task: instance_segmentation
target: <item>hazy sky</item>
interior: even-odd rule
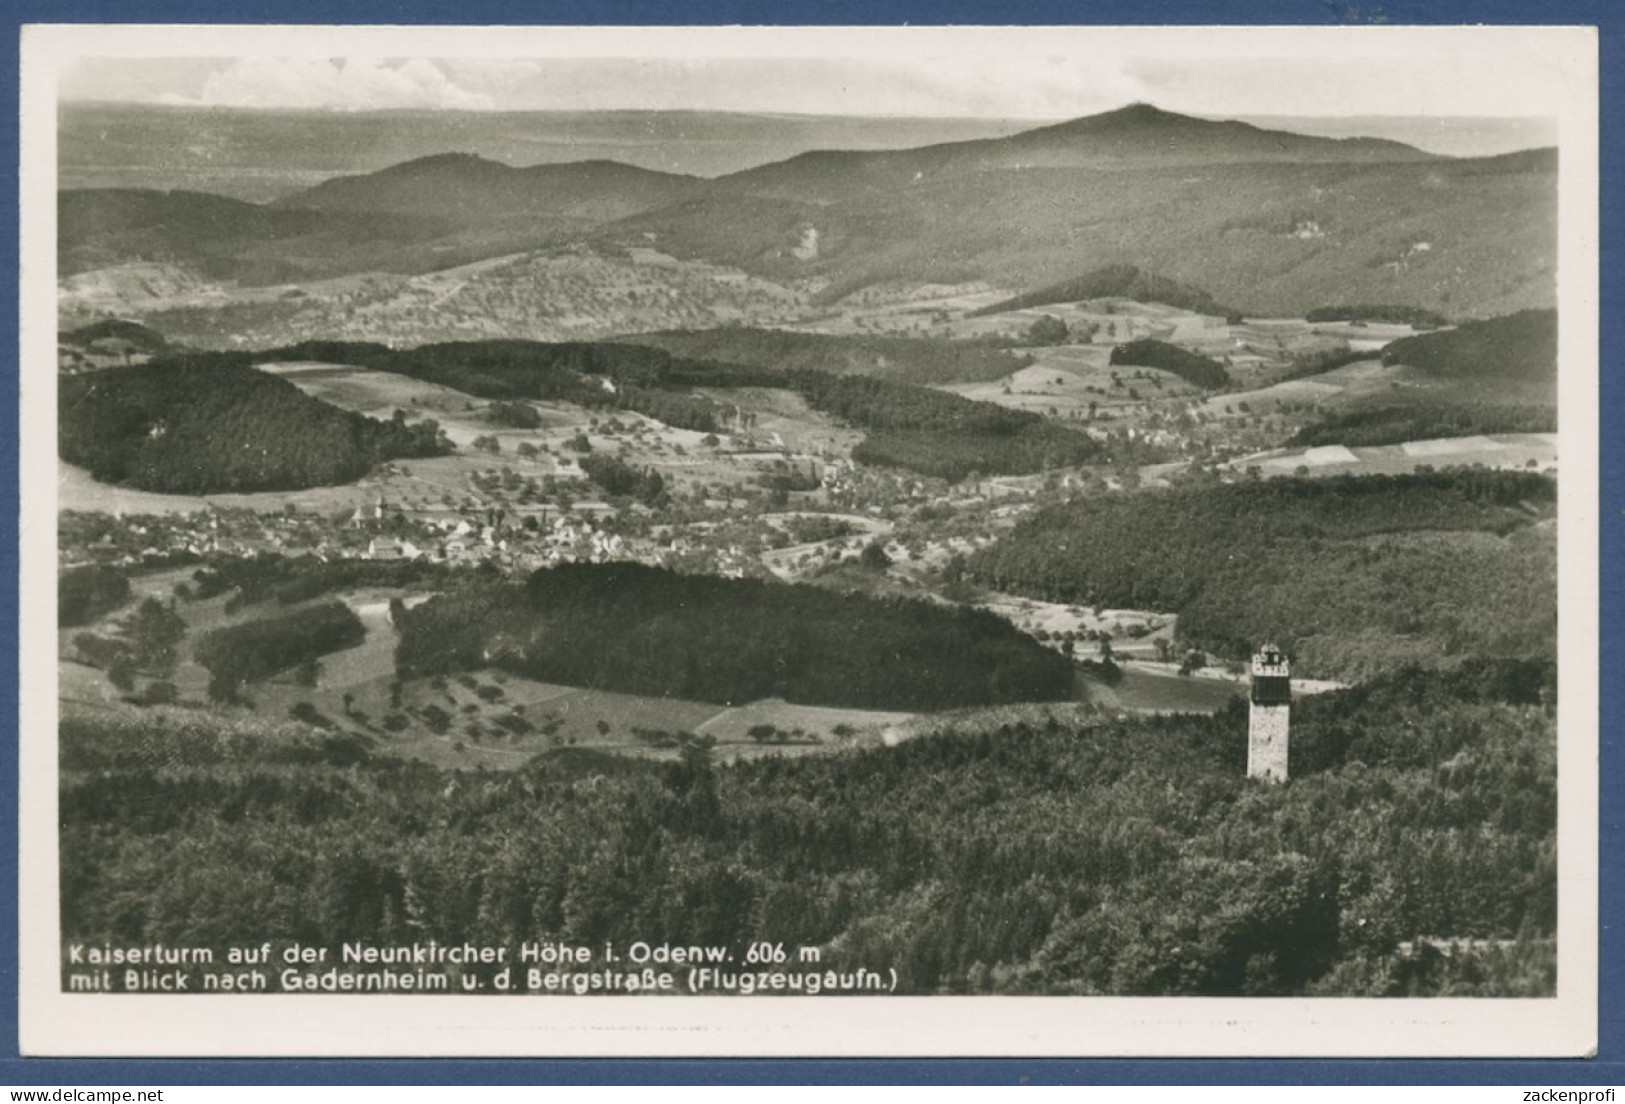
[[[63,98],[270,108],[518,110],[680,109],[827,114],[1057,118],[1081,115],[1144,99],[1174,111],[1206,114],[1552,116],[1576,95],[1575,42],[1503,29],[1166,29],[1051,28],[822,30],[794,29],[508,29],[502,32],[409,28],[381,34],[341,27],[301,35],[289,28],[188,29],[185,34],[122,27],[58,53],[59,88]]]

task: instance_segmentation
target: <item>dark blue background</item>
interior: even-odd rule
[[[1618,720],[1625,687],[1619,626],[1625,587],[1610,574],[1625,534],[1625,458],[1613,429],[1624,415],[1621,384],[1610,377],[1610,354],[1621,331],[1618,303],[1622,207],[1612,190],[1621,165],[1621,56],[1625,6],[1601,0],[1386,0],[1003,0],[641,0],[634,2],[503,0],[344,0],[72,0],[13,0],[0,58],[1,126],[11,153],[17,149],[18,28],[28,22],[576,24],[1059,24],[1260,23],[1318,25],[1349,23],[1552,23],[1597,25],[1600,29],[1602,211],[1601,216],[1601,671],[1600,965],[1599,1058],[1592,1060],[1530,1061],[918,1059],[764,1060],[74,1060],[17,1058],[16,817],[0,817],[0,882],[8,899],[0,917],[0,1083],[14,1086],[349,1083],[353,1084],[702,1083],[783,1084],[817,1083],[1378,1084],[1622,1084],[1625,967],[1617,923],[1625,914],[1625,867],[1615,861],[1625,844],[1617,805],[1622,780]],[[0,454],[0,477],[11,500],[0,516],[0,623],[12,627],[0,639],[1,713],[0,766],[8,795],[17,781],[16,712],[16,437]],[[0,300],[1,364],[17,378],[17,286],[13,267]],[[16,175],[0,173],[0,237],[9,256],[16,253]],[[0,386],[0,427],[17,425],[16,390]]]

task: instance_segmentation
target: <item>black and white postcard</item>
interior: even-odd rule
[[[21,1045],[33,1055],[1585,1055],[1595,1047],[1597,923],[1597,91],[1595,34],[1585,28],[500,28],[87,25],[25,27],[22,49]]]

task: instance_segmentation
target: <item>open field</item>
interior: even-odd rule
[[[389,419],[398,408],[415,418],[431,417],[438,421],[455,443],[464,447],[482,432],[492,432],[479,413],[488,404],[455,389],[401,375],[340,365],[305,362],[259,364],[261,370],[283,377],[309,395],[340,407],[380,419]],[[574,407],[563,410],[545,410],[544,420],[558,419],[560,428],[572,428],[577,423],[573,415],[580,413]]]
[[[1091,684],[1091,693],[1102,708],[1131,712],[1170,713],[1192,712],[1211,713],[1223,709],[1234,697],[1245,694],[1245,687],[1231,680],[1193,675],[1183,676],[1126,664],[1122,669],[1122,680],[1115,686]]]
[[[1167,404],[1174,400],[1188,401],[1205,393],[1173,375],[1160,369],[1109,365],[1110,346],[1059,346],[1032,350],[1036,363],[996,382],[945,385],[941,388],[971,399],[1069,421],[1088,420],[1093,410],[1104,410],[1108,416],[1153,409],[1155,404]]]
[[[1237,671],[1211,667],[1201,668],[1188,675],[1178,675],[1178,665],[1136,658],[1121,663],[1122,679],[1115,687],[1092,683],[1090,689],[1094,699],[1104,708],[1133,712],[1175,713],[1180,712],[1215,712],[1226,707],[1233,698],[1246,696],[1248,675]],[[1300,697],[1342,688],[1343,684],[1327,680],[1293,678],[1292,685],[1294,695]]]
[[[829,457],[845,457],[864,436],[864,432],[844,426],[829,416],[811,408],[802,395],[785,389],[751,387],[724,389],[707,388],[695,389],[697,393],[751,416],[750,438],[771,448],[810,456]]]
[[[162,494],[97,482],[85,469],[58,460],[57,506],[60,510],[97,511],[113,514],[189,514],[205,508],[244,509],[262,513],[281,512],[290,502],[301,510],[326,513],[352,508],[377,495],[380,482],[373,474],[355,483],[336,487],[319,487],[296,491],[192,496]]]
[[[769,699],[726,710],[703,722],[695,731],[699,734],[716,737],[721,747],[739,752],[746,751],[756,742],[748,733],[755,726],[770,725],[781,732],[791,734],[797,744],[804,740],[827,744],[849,742],[860,734],[899,724],[915,716],[909,713],[808,706]],[[795,746],[766,744],[766,748]]]
[[[1367,474],[1405,474],[1424,466],[1438,468],[1461,465],[1503,469],[1522,469],[1556,472],[1558,461],[1556,433],[1526,433],[1485,435],[1415,441],[1383,446],[1323,446],[1269,451],[1237,459],[1230,467],[1239,470],[1257,466],[1266,476],[1294,474],[1323,475]]]
[[[1023,631],[1059,648],[1061,634],[1109,634],[1113,654],[1147,657],[1156,655],[1156,640],[1171,640],[1175,619],[1174,615],[1155,611],[1103,608],[1096,610],[1086,606],[1047,602],[1037,599],[990,593],[976,604],[1010,621]],[[1081,659],[1094,657],[1096,646],[1092,641],[1081,639],[1075,641],[1076,654]]]
[[[404,408],[415,418],[433,417],[463,452],[456,456],[411,463],[412,480],[446,494],[465,494],[470,473],[501,465],[527,477],[581,477],[576,455],[565,446],[580,433],[595,450],[610,453],[635,466],[654,468],[674,486],[730,485],[770,469],[781,460],[802,464],[827,456],[845,457],[861,435],[810,409],[802,398],[788,391],[754,388],[706,393],[754,416],[749,430],[719,433],[717,445],[706,445],[704,433],[670,426],[635,412],[620,410],[595,413],[565,402],[527,401],[543,421],[537,429],[517,429],[494,424],[488,413],[492,403],[450,388],[387,373],[347,365],[267,365],[311,394],[341,407],[384,419]],[[497,440],[497,453],[468,452],[477,437]],[[409,503],[419,498],[405,484],[400,495]],[[538,455],[520,456],[520,445],[535,446]]]

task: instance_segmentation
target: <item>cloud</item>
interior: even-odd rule
[[[242,58],[207,77],[195,102],[208,106],[356,110],[415,108],[490,110],[496,105],[489,94],[469,91],[450,79],[436,64],[421,57],[392,63],[369,58],[317,59],[272,58]]]
[[[504,58],[463,58],[459,59],[440,59],[435,63],[462,87],[474,91],[506,92],[523,91],[533,84],[543,72],[542,66],[534,61]]]

